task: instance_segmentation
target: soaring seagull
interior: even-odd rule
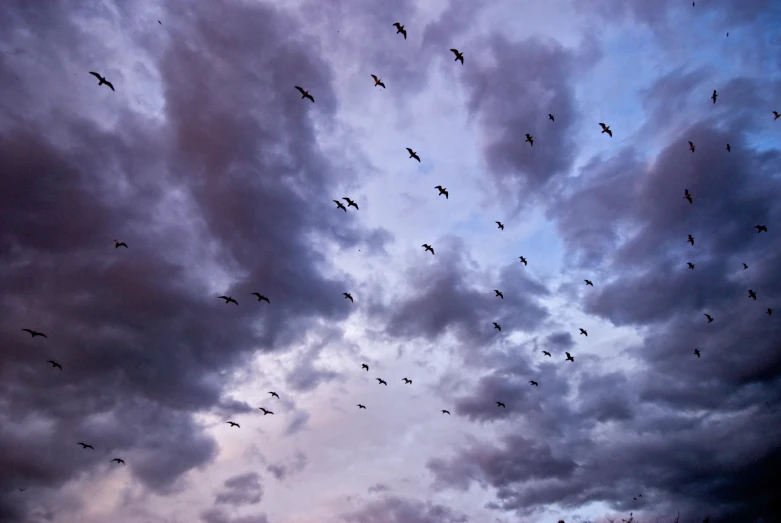
[[[113,92],[115,90],[113,86],[110,82],[106,80],[107,79],[96,72],[90,72],[88,73],[98,78],[99,82],[99,86],[104,84],[111,88]]]

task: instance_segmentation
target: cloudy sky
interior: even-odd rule
[[[575,0],[296,0],[46,1],[6,0],[0,14],[0,521],[84,523],[455,523],[637,520],[768,522],[781,508],[771,481],[781,464],[781,122],[772,113],[781,110],[781,3],[770,0]],[[344,212],[332,202],[348,196],[360,206]],[[106,76],[116,91],[98,83],[90,70]],[[308,89],[316,102],[301,98],[294,85]],[[463,66],[448,49],[463,51]],[[404,23],[406,39],[391,25]]]

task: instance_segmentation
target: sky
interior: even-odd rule
[[[770,522],[781,510],[773,479],[781,463],[781,118],[781,30],[781,4],[772,0],[658,0],[453,0],[139,1],[7,0],[0,9],[0,520],[15,523],[454,523],[703,521]],[[104,75],[115,90],[100,84],[90,71]]]

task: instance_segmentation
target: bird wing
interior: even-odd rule
[[[395,27],[399,29],[401,28],[401,26],[399,22],[395,22],[397,23],[391,24]]]
[[[90,72],[88,73],[94,76],[100,80],[103,78],[97,73],[95,72]]]
[[[298,86],[294,86],[302,95],[306,95],[306,94],[305,90],[302,87]]]
[[[410,148],[408,147],[406,148],[408,152],[412,155],[415,155],[415,152]]]
[[[459,53],[458,49],[452,48],[449,50],[454,53],[456,56],[457,57]]]
[[[374,82],[379,82],[379,78],[376,75],[372,74],[371,73],[371,77],[376,81]]]
[[[601,129],[606,130],[606,127],[605,123],[599,123],[599,125],[603,128]]]
[[[112,83],[108,82],[109,81],[104,81],[104,84],[111,88],[113,92],[114,91],[115,91],[114,87],[113,87]]]

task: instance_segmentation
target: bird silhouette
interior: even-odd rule
[[[495,289],[495,296],[503,299],[503,293],[498,290]]]
[[[748,292],[749,298],[753,298],[755,301],[757,300],[757,296],[755,292],[751,289],[749,289]]]
[[[780,115],[777,111],[772,111],[774,116],[774,121],[781,117],[781,113]]]
[[[520,256],[520,262],[524,264],[525,266],[528,265],[526,258],[524,256]]]
[[[452,48],[449,50],[455,54],[455,59],[454,61],[460,60],[463,66],[464,60],[463,53],[459,52],[456,48]]]
[[[496,403],[497,407],[506,408],[506,405],[503,403],[499,401],[496,401]]]
[[[612,138],[613,135],[611,129],[610,131],[610,126],[608,126],[604,123],[599,123],[599,124],[602,128],[602,134],[606,133]]]
[[[450,415],[451,413],[447,410],[443,409],[441,412],[444,414],[446,414]]]
[[[366,407],[364,405],[360,404],[356,405],[360,408],[358,409],[366,409]]]
[[[83,449],[87,449],[87,448],[95,450],[93,446],[82,442],[78,442],[77,444],[81,445]]]
[[[367,371],[369,371],[369,366],[367,364],[363,363],[361,367]]]
[[[114,241],[115,245],[115,249],[121,247],[121,246],[127,248],[128,248],[127,244],[124,242],[119,242],[116,238]]]
[[[694,237],[692,235],[688,235],[688,239],[687,242],[692,243],[690,244],[694,245]]]
[[[588,336],[588,334],[586,330],[582,328],[579,329],[581,335],[582,334]]]
[[[688,200],[690,203],[691,204],[693,203],[692,196],[688,189],[685,189],[685,193],[683,198]]]
[[[712,99],[715,105],[718,94],[717,96],[717,91],[715,90],[713,90]]]
[[[220,296],[217,298],[224,299],[226,304],[232,302],[238,305],[238,302],[234,299],[232,297],[226,296]]]
[[[543,350],[542,349],[542,353],[547,356],[550,357],[552,357],[551,353],[549,351]]]
[[[426,251],[430,251],[432,254],[433,256],[435,253],[433,247],[427,244],[423,244],[422,247],[424,247],[424,252]]]
[[[337,209],[341,209],[345,212],[347,212],[347,210],[345,206],[339,201],[337,200],[333,200],[337,205]]]
[[[275,392],[271,391],[267,392],[273,397],[277,397],[275,398],[279,399],[279,395]]]
[[[421,160],[417,153],[412,150],[411,148],[407,147],[406,149],[410,154],[409,158],[413,158],[417,160],[419,162],[421,162]]]
[[[741,264],[743,265],[744,270],[747,269],[748,269],[748,265],[745,263]]]
[[[754,228],[756,228],[758,232],[759,233],[764,232],[762,231],[767,232],[767,228],[766,225],[761,225],[759,224],[754,226]]]
[[[569,352],[565,352],[566,356],[566,361],[570,361],[574,362],[574,358]]]
[[[525,142],[531,143],[530,144],[530,146],[533,146],[533,136],[527,133],[525,134],[526,138]]]
[[[701,357],[699,349],[694,349],[694,354],[699,358]]]
[[[767,308],[766,312],[768,315],[772,315],[773,309],[771,308]]]
[[[375,378],[378,382],[378,384],[385,384],[383,385],[387,386],[387,382],[380,378]]]
[[[23,492],[27,490],[28,489],[22,488],[18,488],[19,493],[20,492]]]
[[[356,208],[356,210],[359,210],[359,208],[357,204],[353,200],[348,197],[345,197],[342,199],[348,202],[348,207],[350,207],[351,206]]]
[[[40,336],[46,338],[48,337],[43,333],[31,329],[25,328],[20,330],[30,333],[33,338],[36,336]]]
[[[395,22],[397,23],[391,24],[397,28],[397,30],[396,34],[400,34],[399,33],[403,34],[405,41],[407,37],[407,33],[403,25],[402,26],[399,22]]]
[[[232,427],[234,426],[240,428],[240,426],[239,424],[232,421],[228,421],[227,424],[228,424]]]
[[[107,79],[96,72],[90,72],[88,73],[96,77],[99,81],[99,86],[104,84],[111,88],[112,91],[116,91],[115,90],[113,86],[110,82],[106,80]]]
[[[386,88],[385,84],[375,75],[373,74],[371,74],[371,76],[374,80],[375,82],[374,86],[380,86],[384,88]]]
[[[266,409],[262,407],[260,407],[259,410],[262,410],[264,414],[264,416],[269,414],[273,415],[274,414],[273,412]]]
[[[729,143],[727,143],[726,146],[726,150],[729,152],[731,152],[731,148]]]
[[[46,362],[51,364],[52,366],[52,368],[58,368],[61,370],[63,370],[62,366],[58,363],[52,360],[47,360]]]
[[[126,465],[123,459],[119,458],[115,458],[111,460],[111,462],[115,462],[118,464]]]
[[[265,296],[260,294],[261,293],[254,292],[251,294],[258,297],[258,301],[265,301],[270,304],[270,300]]]
[[[304,90],[302,87],[298,86],[294,86],[302,95],[301,99],[307,98],[311,100],[314,104],[314,98],[310,95],[308,91]]]
[[[689,149],[692,151],[690,152],[695,152],[695,144],[694,146],[693,142],[689,141],[688,143],[689,145]]]
[[[554,119],[554,115],[550,113],[548,114],[549,120],[554,121],[555,121]]]
[[[534,381],[535,380],[530,380],[530,384],[534,386],[538,386],[538,382]]]
[[[404,383],[407,384],[411,384],[412,382],[412,380],[405,378],[403,378]]]
[[[501,222],[497,221],[494,223],[497,223],[499,229],[504,230],[504,226]]]
[[[710,323],[714,321],[714,318],[708,314],[706,313],[704,314],[707,319],[707,322]]]
[[[692,262],[687,262],[688,267],[693,270],[695,268],[695,264],[691,263]]]
[[[593,288],[593,284],[590,280],[586,279],[584,281],[587,286],[592,286]]]
[[[493,324],[494,328],[500,331],[501,331],[501,327],[497,322],[493,322]]]
[[[349,299],[353,304],[354,302],[353,298],[350,293],[345,292],[343,295],[345,299]]]
[[[449,194],[446,188],[444,188],[440,185],[436,186],[434,188],[439,190],[439,195],[443,195],[443,193],[446,197],[446,199],[449,199]]]

